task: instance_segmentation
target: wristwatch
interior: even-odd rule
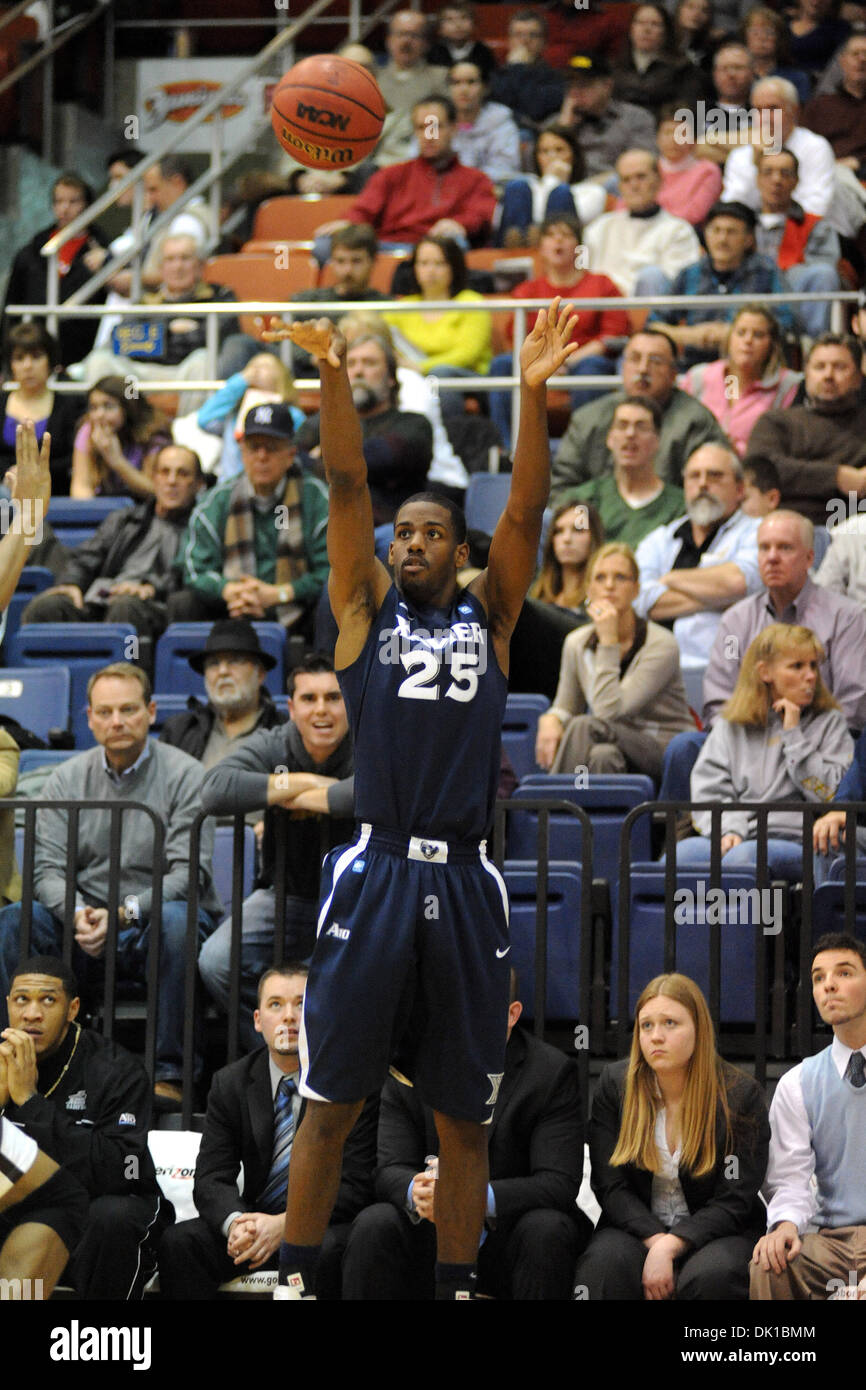
[[[285,605],[290,601],[289,596],[289,586],[283,585],[278,590],[278,603],[281,605]]]

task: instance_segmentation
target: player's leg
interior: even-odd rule
[[[312,1297],[321,1248],[340,1185],[344,1144],[365,1102],[333,1103],[308,1100],[303,1119],[292,1145],[284,1236],[279,1255],[279,1283],[275,1298]]]
[[[441,1266],[475,1266],[486,1209],[488,1174],[488,1131],[483,1124],[451,1117],[435,1110],[434,1117],[440,1144],[438,1178],[436,1183],[435,1216],[437,1235],[437,1258],[440,1271],[437,1286],[450,1282],[441,1277]]]
[[[42,1298],[49,1298],[69,1258],[69,1252],[58,1234],[49,1226],[35,1222],[25,1222],[12,1231],[0,1249],[0,1298],[4,1291],[23,1280],[40,1281]]]

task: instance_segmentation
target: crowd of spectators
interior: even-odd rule
[[[535,762],[549,773],[648,774],[664,801],[791,802],[768,819],[770,877],[803,880],[803,804],[825,807],[813,830],[815,882],[831,877],[844,851],[844,817],[830,802],[866,799],[866,527],[859,516],[866,489],[863,312],[841,323],[831,299],[866,271],[866,37],[824,0],[802,0],[795,13],[702,0],[637,5],[624,33],[584,52],[579,13],[512,12],[494,50],[478,38],[472,4],[454,0],[436,18],[401,10],[389,18],[383,63],[360,46],[389,107],[382,144],[349,178],[291,173],[293,192],[351,191],[352,206],[315,233],[321,283],[295,300],[340,320],[381,553],[402,502],[427,486],[462,504],[472,472],[469,429],[510,454],[512,392],[477,380],[511,375],[514,318],[482,307],[509,258],[521,254],[513,302],[559,297],[577,304],[567,422],[553,446],[552,499],[537,577],[515,632],[511,687],[550,697],[536,731]],[[20,964],[21,882],[0,820],[0,988],[11,1026],[0,1034],[0,1108],[71,1169],[90,1195],[90,1223],[67,1273],[81,1297],[123,1297],[143,1283],[130,1257],[145,1232],[153,1255],[171,1216],[146,1165],[136,1189],[120,1187],[104,1126],[129,1124],[132,1143],[151,1108],[180,1105],[190,825],[199,809],[255,826],[258,871],[241,913],[241,1038],[251,1055],[213,1078],[196,1187],[200,1219],[172,1228],[160,1270],[167,1296],[207,1298],[237,1265],[266,1268],[279,1243],[280,1181],[270,1147],[302,1118],[296,1090],[298,1016],[315,931],[318,857],[346,837],[353,806],[352,744],[334,665],[319,416],[294,385],[316,371],[299,348],[285,361],[230,313],[218,315],[220,390],[208,392],[205,316],[123,317],[138,282],[141,305],[233,303],[235,294],[205,275],[218,232],[184,162],[166,157],[147,172],[138,278],[120,264],[97,296],[105,317],[3,323],[0,469],[14,498],[22,421],[49,438],[52,494],[128,500],[55,567],[56,583],[29,602],[22,623],[131,622],[138,635],[137,662],[112,664],[90,679],[87,716],[96,745],[54,769],[40,791],[46,801],[81,802],[75,850],[67,845],[68,809],[42,811],[37,819],[30,961]],[[593,1298],[740,1298],[753,1297],[817,1297],[843,1257],[832,1229],[866,1223],[855,1179],[828,1134],[836,1124],[861,1126],[866,1037],[853,1008],[866,987],[863,945],[841,935],[817,944],[812,975],[815,1005],[836,1036],[830,1048],[784,1076],[769,1115],[760,1089],[719,1059],[701,991],[677,974],[651,981],[637,1001],[632,1055],[603,1074],[588,1135],[601,1219],[595,1234],[577,1206],[585,1143],[575,1067],[520,1029],[517,985],[509,1009],[507,1068],[495,1123],[482,1286],[499,1298],[569,1298],[575,1281]],[[348,1146],[321,1295],[360,1298],[430,1297],[437,1150],[422,1102],[392,1079],[369,1109]],[[145,801],[166,825],[154,1094],[138,1067],[77,1022],[78,1002],[102,988],[109,907],[109,812],[87,802]],[[152,897],[153,826],[125,817],[116,968],[123,985],[144,980]],[[170,622],[212,622],[206,648],[190,660],[206,690],[152,738],[155,647]],[[212,885],[210,832],[203,830],[198,889],[199,974],[222,1012],[231,994],[232,928]],[[70,170],[52,188],[53,221],[17,252],[5,302],[46,303],[45,241],[93,201],[88,186]],[[89,225],[60,256],[60,302],[134,244]],[[109,1100],[95,1100],[89,1151],[51,1096],[76,1056],[95,1098],[111,1065],[128,1071]],[[263,685],[272,663],[250,621],[279,622],[291,657],[286,718]],[[757,820],[735,808],[720,820],[724,868],[755,866]],[[678,866],[709,871],[711,815],[680,816]],[[269,971],[274,955],[276,830],[287,825],[285,966]],[[386,292],[370,285],[381,252],[402,258],[392,292],[407,308],[377,310]],[[73,972],[59,959],[69,883],[75,882]],[[718,1171],[731,1142],[744,1158],[734,1202]],[[711,305],[618,307],[623,298],[709,297]],[[171,400],[148,404],[148,388],[190,382],[175,420]],[[140,157],[126,150],[107,161],[114,181]],[[478,248],[502,252],[493,272],[472,268]],[[1,730],[11,775],[18,750]],[[194,1082],[205,1075],[196,1031]],[[816,1211],[826,1230],[803,1235]]]

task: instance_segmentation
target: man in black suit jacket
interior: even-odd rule
[[[490,1126],[488,1208],[478,1265],[478,1290],[499,1298],[522,1300],[571,1299],[575,1263],[593,1231],[590,1221],[576,1206],[584,1163],[584,1126],[576,1062],[515,1026],[523,1007],[515,997],[509,1007],[505,1070]],[[436,1177],[438,1142],[431,1109],[423,1106],[414,1089],[389,1077],[381,1093],[376,1190],[380,1202],[362,1211],[353,1224],[343,1263],[343,1299],[433,1299],[434,1290]],[[516,979],[512,973],[512,994],[516,996]]]
[[[282,1077],[298,1078],[298,1032],[308,967],[290,964],[264,973],[259,985],[259,1006],[253,1017],[267,1045],[219,1071],[213,1079],[196,1170],[194,1197],[200,1217],[177,1224],[166,1232],[158,1254],[162,1295],[171,1300],[207,1300],[215,1297],[220,1284],[244,1272],[275,1267],[284,1224],[287,1170],[281,1189],[270,1200],[260,1201],[269,1184],[274,1148],[276,1093]],[[351,1220],[372,1196],[378,1097],[369,1099],[346,1143],[340,1186],[324,1247],[317,1290],[320,1297],[339,1297],[339,1266]],[[296,1091],[292,1103],[295,1127],[301,1120],[304,1107]],[[241,1163],[245,1172],[242,1193],[237,1180]]]

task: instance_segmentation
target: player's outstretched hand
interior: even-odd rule
[[[11,486],[11,495],[14,500],[38,502],[46,509],[51,495],[51,478],[49,465],[51,442],[50,434],[45,433],[40,446],[37,441],[33,422],[28,420],[16,425],[16,460],[14,474],[10,477],[11,470],[7,470],[7,481]]]
[[[548,309],[539,312],[534,327],[523,343],[520,353],[520,366],[526,384],[531,387],[540,387],[561,368],[579,348],[569,340],[579,317],[570,305],[563,305],[558,297],[551,302]]]
[[[346,350],[346,343],[344,337],[330,319],[307,320],[286,324],[271,317],[268,328],[261,334],[265,341],[274,342],[288,339],[319,361],[327,361],[331,366],[338,368]]]

